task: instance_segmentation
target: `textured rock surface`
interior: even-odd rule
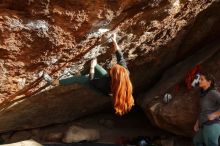
[[[130,70],[136,93],[146,92],[152,84],[156,82],[167,68],[184,59],[198,50],[205,44],[215,42],[219,35],[219,2],[216,0],[188,0],[184,1],[176,0],[117,0],[106,1],[66,0],[15,0],[0,0],[0,30],[1,34],[0,41],[0,98],[3,100],[10,98],[28,97],[35,93],[40,91],[46,87],[45,82],[38,78],[38,71],[45,70],[55,78],[62,75],[70,69],[73,72],[78,72],[87,68],[86,63],[91,58],[99,54],[98,60],[104,67],[109,68],[114,61],[112,58],[110,48],[112,47],[110,43],[106,43],[98,51],[95,47],[99,35],[98,28],[107,28],[118,32],[118,42],[123,51]],[[179,134],[188,134],[188,130],[185,126],[194,121],[193,120],[184,122],[185,118],[177,121],[174,115],[164,121],[161,120],[153,121],[160,127]],[[63,112],[62,116],[56,115],[56,118],[47,119],[45,123],[57,123],[56,119],[63,119],[63,115],[68,113]],[[176,114],[172,112],[165,115],[161,112],[157,115],[162,119],[167,116]],[[48,108],[44,107],[38,115],[38,117],[46,117],[41,114]],[[71,92],[71,88],[66,90],[70,94],[81,94],[77,91]],[[32,124],[37,127],[45,120],[39,121]],[[43,104],[43,97],[39,97],[39,104]],[[62,90],[56,92],[53,96],[61,94]],[[189,117],[195,116],[193,113],[189,113]],[[48,111],[49,116],[53,113]],[[50,97],[47,94],[44,98]],[[65,94],[67,98],[71,96]],[[57,107],[61,108],[57,102]],[[68,106],[68,111],[72,108]],[[169,109],[176,108],[171,106]],[[24,112],[29,109],[25,108]],[[144,108],[146,112],[149,110]]]
[[[119,140],[120,137],[132,138],[139,135],[143,135],[151,137],[159,137],[170,136],[170,134],[156,127],[151,125],[150,121],[145,117],[144,112],[140,109],[133,109],[133,110],[126,115],[127,116],[120,117],[114,114],[113,110],[106,110],[103,112],[98,113],[75,120],[74,121],[61,124],[57,124],[41,128],[37,128],[33,129],[17,131],[13,132],[13,131],[1,134],[2,139],[7,143],[11,143],[19,141],[22,141],[26,139],[33,139],[40,143],[53,142],[62,142],[63,139],[68,130],[72,126],[78,126],[87,129],[95,129],[100,131],[100,139],[96,142],[105,143],[114,143]]]
[[[134,72],[133,77],[137,89],[143,89],[152,78],[159,74],[160,71],[175,61],[177,51],[182,40],[188,32],[193,21],[199,13],[208,7],[214,2],[208,2],[204,0],[183,2],[177,1],[153,0],[148,2],[128,0],[124,1],[71,1],[67,0],[63,1],[56,0],[52,1],[45,0],[35,1],[21,1],[3,0],[1,6],[1,56],[0,60],[1,70],[1,97],[7,97],[36,80],[38,72],[43,69],[53,73],[55,77],[59,76],[64,70],[66,66],[70,67],[77,72],[82,68],[85,61],[95,54],[96,50],[91,50],[90,55],[82,56],[88,51],[92,49],[91,47],[97,39],[98,34],[97,29],[102,27],[110,29],[118,28],[119,36],[119,43],[123,51],[131,69]],[[101,50],[102,54],[98,60],[102,63],[106,63],[110,61],[111,57],[108,46],[104,46]],[[45,83],[41,82],[40,85],[36,85],[30,89],[34,91]],[[143,76],[142,80],[136,78],[140,75]],[[146,74],[145,69],[150,71]],[[141,68],[144,72],[139,71]]]
[[[41,127],[53,124],[59,123],[63,123],[74,120],[80,117],[87,115],[87,114],[96,112],[105,108],[109,106],[111,102],[110,97],[105,96],[95,91],[85,87],[76,84],[69,86],[60,86],[46,92],[41,93],[37,95],[16,102],[0,112],[0,124],[1,122],[0,128],[0,132],[3,132],[15,130],[30,129],[38,127]]]
[[[175,133],[179,135],[191,136],[194,134],[193,127],[198,116],[199,108],[199,90],[188,89],[184,81],[183,79],[182,81],[171,87],[165,92],[170,93],[173,97],[173,99],[168,103],[167,104],[162,101],[164,94],[159,94],[157,99],[153,99],[153,100],[147,102],[147,103],[144,107],[146,113],[150,118],[152,122],[156,124],[159,128],[165,129],[173,133]],[[201,65],[201,70],[204,71],[208,72],[214,75],[215,76],[217,88],[220,89],[219,85],[220,77],[220,71],[219,67],[220,63],[220,51],[214,55],[214,56],[205,62]]]
[[[25,146],[44,146],[42,145],[41,144],[36,142],[32,140],[25,140],[27,141],[16,142],[18,143],[6,144],[2,146],[22,146],[20,145]]]
[[[162,128],[177,134],[180,135],[190,136],[193,135],[193,126],[198,113],[199,107],[198,103],[199,99],[198,91],[191,91],[187,90],[186,86],[183,82],[186,72],[181,70],[183,68],[188,68],[186,67],[192,63],[186,65],[180,69],[172,70],[172,72],[164,74],[163,78],[157,83],[144,95],[143,95],[145,102],[141,100],[140,103],[145,110],[146,113],[153,123]],[[216,4],[199,14],[197,18],[194,23],[192,28],[183,42],[180,47],[182,49],[178,50],[181,54],[186,51],[190,48],[193,50],[193,46],[200,49],[200,50],[205,49],[208,51],[212,50],[213,46],[216,47],[217,51],[214,56],[210,57],[205,63],[202,63],[202,70],[207,71],[213,74],[216,78],[217,85],[219,86],[219,80],[220,82],[219,74],[220,70],[219,65],[219,56],[220,50],[218,42],[219,42],[219,36],[215,34],[219,31],[219,27],[216,26],[220,24],[220,18],[216,15],[220,6],[219,4]],[[174,97],[173,101],[168,104],[164,104],[161,99],[166,92],[171,92]],[[150,98],[159,96],[160,97],[158,100],[154,100],[150,101]],[[182,74],[182,79],[181,76],[176,77],[180,74]],[[186,53],[190,56],[190,52]],[[194,56],[197,53],[193,53]],[[180,84],[180,86],[176,85]],[[177,92],[176,90],[180,90]],[[187,59],[187,57],[184,58]],[[163,89],[166,88],[166,90]]]
[[[63,142],[68,143],[78,142],[87,141],[92,141],[99,140],[100,138],[100,132],[96,129],[88,129],[73,125],[73,126],[70,127],[65,134],[65,136],[63,138]]]

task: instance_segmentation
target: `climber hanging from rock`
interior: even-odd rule
[[[129,77],[129,72],[124,58],[119,46],[118,45],[116,39],[116,34],[114,33],[111,38],[113,43],[114,49],[115,55],[116,53],[117,63],[110,69],[109,73],[97,63],[97,59],[96,58],[91,61],[90,71],[90,75],[88,76],[89,75],[74,76],[69,78],[58,80],[60,79],[54,80],[52,80],[52,78],[45,74],[44,79],[49,82],[53,85],[55,86],[60,85],[68,85],[72,84],[77,83],[84,85],[88,85],[96,88],[103,93],[107,95],[112,95],[113,99],[113,103],[115,111],[116,114],[121,115],[125,114],[126,113],[131,110],[131,109],[134,104],[134,100],[132,94],[133,87]]]

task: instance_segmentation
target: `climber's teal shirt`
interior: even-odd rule
[[[99,65],[97,64],[95,67],[95,72],[94,79],[90,80],[88,75],[76,76],[71,77],[66,79],[63,79],[59,81],[60,85],[67,85],[77,83],[87,85],[91,85],[102,92],[103,93],[107,95],[109,95],[111,92],[111,79],[107,71]],[[121,51],[116,51],[117,64],[119,64],[126,68],[127,70],[127,65],[125,60]]]

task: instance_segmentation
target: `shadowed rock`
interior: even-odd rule
[[[59,86],[31,97],[13,103],[9,106],[0,112],[0,132],[4,132],[12,130],[30,129],[32,128],[41,127],[52,124],[58,123],[62,123],[73,120],[88,114],[96,112],[107,107],[111,106],[111,98],[102,94],[96,90],[77,84],[67,86]]]

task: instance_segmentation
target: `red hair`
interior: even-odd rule
[[[125,114],[126,113],[131,110],[131,109],[134,104],[134,100],[132,94],[133,89],[132,84],[129,77],[129,73],[128,73],[127,69],[122,66],[118,64],[116,64],[110,69],[111,83],[111,88],[113,96],[113,101],[115,112],[116,114],[121,115]]]

